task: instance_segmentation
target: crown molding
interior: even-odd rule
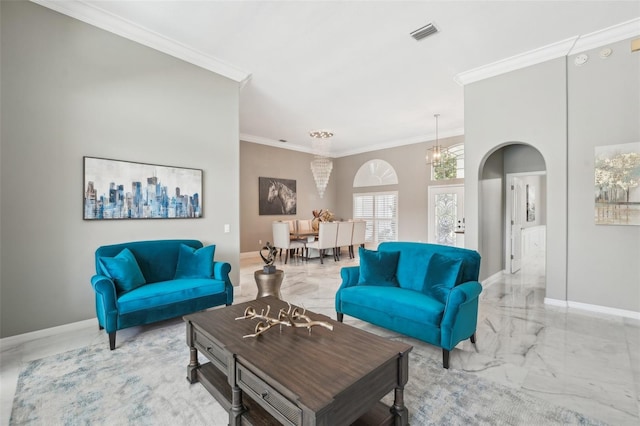
[[[292,150],[306,153],[313,154],[312,150],[310,148],[295,144],[287,142],[285,143],[271,139],[244,133],[240,133],[239,137],[241,141],[265,145],[277,148]],[[331,155],[328,156],[332,157]]]
[[[633,19],[608,28],[581,36],[567,55],[577,54],[588,50],[600,47],[606,44],[612,43],[635,37],[640,35],[640,17]]]
[[[601,30],[583,35],[576,36],[529,51],[458,74],[453,78],[461,86],[544,62],[577,53],[604,45],[640,35],[640,18],[633,19]]]
[[[435,140],[435,133],[431,135],[418,136],[410,138],[371,145],[361,148],[350,150],[329,152],[327,156],[331,158],[338,158],[374,151],[419,143],[423,143]],[[284,143],[267,138],[244,133],[240,133],[240,141],[260,144],[278,148],[292,150],[312,154],[314,153],[312,149],[307,147],[290,143]],[[439,140],[441,141],[446,138],[460,136],[464,135],[464,128],[459,128],[444,132],[439,133]]]
[[[243,87],[252,75],[250,73],[209,55],[166,37],[86,2],[79,0],[56,1],[52,0],[30,0],[32,2],[120,36],[159,51],[218,74],[240,83]]]
[[[386,142],[367,146],[363,148],[334,152],[333,154],[334,158],[338,158],[353,155],[374,151],[393,148],[402,146],[428,142],[431,141],[435,141],[435,133],[430,135],[420,136],[405,139]],[[439,142],[446,138],[460,136],[464,136],[464,128],[459,128],[439,133]]]
[[[566,56],[580,36],[575,36],[570,38],[504,59],[467,71],[457,74],[453,79],[461,86],[520,69],[561,57]]]

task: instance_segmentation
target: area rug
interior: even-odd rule
[[[227,425],[228,416],[205,389],[199,384],[190,385],[186,379],[186,367],[189,357],[184,323],[173,323],[147,330],[135,337],[119,344],[116,350],[110,351],[106,342],[30,362],[19,375],[10,421],[11,425]],[[422,352],[418,346],[410,353],[410,380],[405,389],[405,401],[410,413],[409,420],[412,425],[602,425],[605,423],[586,417],[576,412],[555,406],[518,391],[462,371],[444,369]]]

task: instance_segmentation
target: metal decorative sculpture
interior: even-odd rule
[[[301,311],[299,307],[293,307],[287,301],[288,309],[280,308],[277,318],[269,317],[271,307],[268,304],[266,313],[262,310],[260,314],[256,312],[254,307],[250,306],[246,308],[244,316],[236,318],[236,320],[245,319],[258,319],[261,321],[256,324],[255,333],[243,336],[243,338],[253,337],[257,337],[274,326],[279,325],[281,331],[283,325],[288,327],[307,328],[310,334],[313,326],[321,326],[332,331],[334,327],[327,322],[313,320],[305,315],[306,309]]]
[[[259,251],[260,256],[265,263],[265,265],[263,268],[263,272],[269,274],[275,273],[276,267],[272,264],[274,264],[278,249],[270,244],[271,243],[267,241],[265,246]],[[266,257],[262,254],[263,250],[267,250],[267,255]]]

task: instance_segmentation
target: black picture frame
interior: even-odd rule
[[[296,180],[266,177],[259,177],[259,215],[296,215],[297,206]]]

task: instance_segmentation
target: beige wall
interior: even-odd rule
[[[337,194],[337,214],[343,217],[352,217],[353,201],[353,193],[361,193],[383,191],[398,191],[398,220],[399,224],[398,235],[399,240],[408,241],[427,241],[428,223],[428,185],[433,184],[450,184],[461,183],[460,178],[444,182],[431,182],[430,177],[430,168],[425,163],[425,157],[428,148],[432,146],[432,142],[426,142],[364,153],[340,158],[336,162],[336,180],[339,190]],[[395,170],[398,176],[398,185],[357,188],[353,188],[353,181],[357,172],[362,165],[371,159],[381,159],[389,163]],[[443,146],[449,146],[465,142],[464,138],[459,136],[439,140]]]
[[[1,196],[0,230],[2,251],[0,260],[1,332],[2,337],[95,318],[95,304],[90,279],[95,272],[94,251],[100,245],[136,240],[175,238],[192,238],[217,245],[216,258],[232,264],[231,280],[237,286],[239,277],[239,210],[238,83],[30,2],[1,2],[1,7]],[[200,219],[162,220],[83,221],[83,155],[204,169],[204,217]],[[224,233],[224,224],[229,224],[231,232]]]
[[[312,210],[328,209],[336,214],[336,171],[338,167],[334,159],[334,167],[324,196],[320,199],[310,167],[310,163],[313,158],[311,154],[242,141],[240,141],[240,183],[242,190],[240,197],[240,225],[241,229],[240,252],[256,252],[268,241],[272,241],[271,223],[276,220],[307,219],[313,219]],[[258,177],[269,177],[296,180],[297,200],[297,206],[296,215],[259,215],[258,198]]]
[[[240,155],[241,159],[241,249],[242,253],[257,251],[260,247],[258,241],[266,242],[271,240],[271,222],[275,220],[303,219],[310,218],[312,209],[328,208],[340,219],[348,219],[353,217],[353,193],[397,190],[399,193],[399,239],[409,241],[427,241],[427,193],[428,185],[437,183],[431,181],[429,168],[425,163],[425,155],[432,142],[428,142],[375,151],[333,159],[334,166],[327,190],[322,200],[318,196],[309,165],[313,157],[309,154],[241,141]],[[275,215],[271,216],[259,216],[258,211],[258,180],[260,176],[297,179],[298,207],[296,216]],[[399,185],[359,188],[353,188],[353,180],[360,167],[369,160],[378,158],[382,159],[390,163],[396,171],[399,181]],[[443,147],[463,143],[464,138],[460,136],[439,140]],[[460,184],[462,180],[457,179],[445,182],[449,184]]]

